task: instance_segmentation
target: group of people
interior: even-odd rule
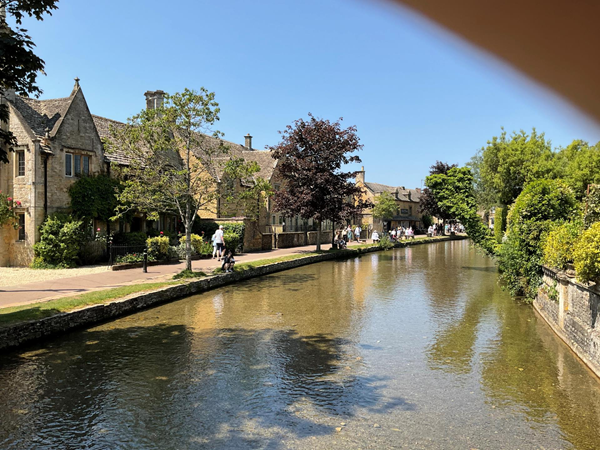
[[[358,225],[353,228],[350,224],[345,228],[336,230],[334,236],[334,245],[340,248],[346,248],[348,243],[354,241],[360,243],[360,237],[362,232],[362,228]]]
[[[436,236],[447,235],[453,233],[464,233],[464,226],[458,223],[450,224],[444,224],[446,225],[438,224],[430,225],[427,231],[427,235],[431,237]]]
[[[410,226],[406,228],[401,226],[391,229],[389,233],[391,241],[398,241],[404,239],[408,240],[409,239],[414,239],[415,233],[412,227]]]
[[[223,225],[220,225],[211,238],[213,246],[213,253],[212,255],[213,259],[218,257],[218,261],[223,261],[221,269],[225,272],[233,272],[233,268],[235,263],[232,250],[225,247]]]

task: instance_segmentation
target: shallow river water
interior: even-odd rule
[[[230,449],[234,448],[371,449],[600,449],[600,383],[529,307],[513,301],[498,285],[494,263],[462,240],[372,254],[351,260],[320,263],[223,288],[168,304],[84,331],[78,331],[14,353],[0,355],[0,449]]]

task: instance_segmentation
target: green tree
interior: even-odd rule
[[[508,215],[507,236],[506,242],[501,246],[498,260],[502,277],[512,295],[522,295],[529,299],[534,297],[541,281],[541,263],[543,255],[543,242],[548,232],[556,225],[568,220],[576,215],[578,211],[578,204],[571,189],[563,182],[559,180],[537,180],[527,185],[512,206]]]
[[[482,148],[472,160],[470,164],[476,177],[474,181],[481,206],[502,205],[511,205],[522,191],[525,185],[534,180],[552,178],[557,176],[551,144],[545,137],[544,133],[538,134],[534,128],[530,134],[521,131],[510,136],[503,130],[499,137],[494,137],[488,142],[486,147]]]
[[[217,177],[226,162],[227,149],[220,140],[222,133],[211,129],[219,119],[220,110],[213,93],[201,88],[199,92],[187,89],[173,95],[167,95],[163,106],[156,109],[147,109],[130,119],[126,126],[112,129],[110,138],[106,143],[108,152],[119,150],[129,158],[129,165],[121,169],[123,189],[118,195],[120,203],[118,210],[120,215],[132,209],[146,213],[148,218],[156,220],[160,213],[172,213],[179,216],[185,228],[186,240],[186,268],[191,271],[191,240],[192,226],[199,210],[215,208],[219,194]]]
[[[503,239],[506,228],[506,224],[508,211],[508,207],[498,207],[495,209],[494,232],[495,238],[497,243],[501,244]]]
[[[247,162],[242,158],[232,158],[225,164],[224,175],[221,184],[221,198],[224,211],[233,211],[238,215],[255,220],[259,218],[260,210],[267,198],[272,195],[273,189],[270,182],[257,175],[260,171],[260,166],[255,161]]]
[[[394,198],[389,192],[383,192],[375,198],[374,204],[372,212],[374,218],[381,219],[390,218],[396,215],[398,208],[396,202]]]
[[[560,175],[573,191],[577,199],[581,199],[586,195],[588,184],[600,184],[600,142],[593,146],[581,140],[575,140],[568,146],[560,150],[557,155],[557,159],[556,168],[560,171]]]
[[[38,20],[42,20],[45,14],[51,15],[51,11],[57,9],[58,0],[0,0],[0,97],[4,95],[6,90],[13,90],[22,95],[38,95],[42,92],[36,83],[38,73],[43,73],[44,61],[33,52],[35,45],[25,29],[21,27],[24,16],[33,17]],[[0,162],[8,163],[7,149],[12,152],[12,146],[16,144],[16,137],[8,130],[0,128]],[[0,122],[7,122],[9,118],[9,111],[7,103],[0,102]],[[10,27],[6,21],[6,14],[14,19],[16,26]]]
[[[488,230],[477,213],[477,208],[473,186],[473,177],[470,167],[453,167],[445,174],[434,174],[426,177],[425,184],[437,202],[437,206],[444,215],[456,218],[463,224],[466,232],[472,240],[489,254],[494,254],[496,250],[494,242]]]

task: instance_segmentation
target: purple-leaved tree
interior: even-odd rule
[[[304,219],[311,218],[317,222],[317,252],[321,248],[321,224],[324,219],[337,223],[344,221],[372,205],[362,197],[362,189],[353,183],[356,172],[343,170],[344,166],[350,163],[361,163],[360,157],[352,154],[362,149],[355,126],[343,129],[339,120],[335,122],[317,118],[310,114],[308,120],[298,119],[283,131],[281,143],[267,148],[272,152],[272,157],[278,160],[278,166],[285,185],[274,194],[275,209],[287,216],[298,215]]]

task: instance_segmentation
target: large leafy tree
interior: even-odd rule
[[[453,218],[448,211],[440,207],[440,203],[435,194],[430,188],[426,186],[421,195],[420,200],[420,212],[423,214],[435,217],[443,221]],[[458,166],[455,164],[450,164],[436,160],[436,163],[430,167],[430,175],[446,175],[450,169]]]
[[[275,208],[284,214],[290,216],[298,215],[305,219],[313,218],[317,223],[317,250],[320,250],[321,232],[321,224],[324,219],[339,223],[358,214],[365,208],[371,206],[370,202],[362,198],[362,188],[353,183],[356,172],[342,170],[344,165],[360,162],[360,158],[353,154],[362,148],[355,127],[342,128],[340,121],[332,122],[309,115],[308,120],[299,119],[282,131],[282,141],[275,146],[269,147],[273,157],[279,161],[279,169],[286,187],[276,192],[274,198]]]
[[[499,137],[494,137],[477,154],[471,161],[470,165],[475,176],[474,183],[477,190],[477,196],[481,206],[504,205],[511,205],[521,192],[526,184],[534,180],[553,178],[557,176],[553,153],[550,141],[546,139],[544,133],[538,134],[534,128],[529,135],[524,130],[508,136],[504,129]]]
[[[218,174],[223,171],[226,160],[227,149],[220,140],[222,134],[212,128],[219,119],[220,110],[213,93],[201,88],[199,92],[187,89],[183,92],[166,96],[165,103],[162,107],[143,111],[129,120],[125,126],[111,129],[111,137],[107,142],[107,152],[121,151],[130,160],[129,165],[121,169],[123,188],[118,197],[120,203],[118,210],[121,215],[133,209],[147,214],[150,219],[158,219],[160,213],[171,213],[179,216],[184,226],[186,235],[186,267],[191,271],[191,238],[192,226],[199,210],[214,208],[219,197]]]
[[[588,184],[600,184],[600,142],[591,147],[587,142],[579,140],[575,140],[568,146],[559,150],[556,159],[556,167],[560,175],[573,191],[576,198],[581,199],[586,195]]]
[[[379,219],[390,218],[397,214],[398,207],[394,198],[389,192],[383,192],[375,198],[375,203],[373,207],[373,217]]]
[[[33,52],[35,45],[28,34],[26,29],[22,28],[22,21],[25,16],[33,17],[38,20],[42,20],[45,14],[51,15],[51,11],[57,9],[58,0],[0,0],[0,96],[4,95],[7,89],[12,89],[23,95],[38,95],[42,92],[36,83],[38,73],[43,73],[44,61]],[[12,150],[12,146],[16,144],[16,137],[9,131],[0,126],[0,162],[8,163],[7,150]],[[0,102],[0,121],[7,122],[9,118],[9,110],[6,104]],[[12,27],[6,21],[6,15],[13,18],[16,25]]]
[[[473,186],[473,177],[469,167],[452,167],[445,173],[432,174],[426,178],[425,184],[437,202],[437,206],[444,215],[458,219],[464,226],[469,237],[489,254],[495,254],[495,244],[490,234],[477,213],[477,206]]]

